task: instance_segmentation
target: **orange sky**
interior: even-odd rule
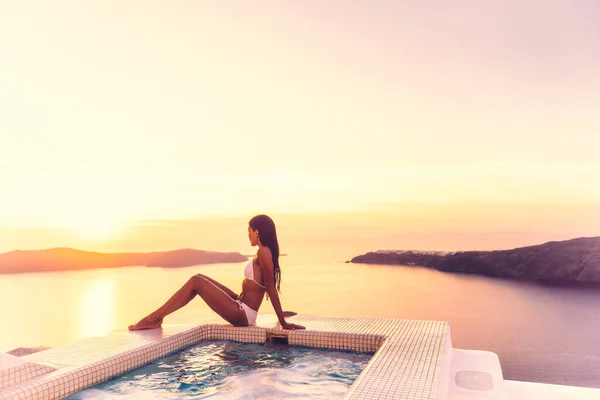
[[[397,234],[425,238],[414,246],[486,247],[475,240],[480,233],[490,234],[489,247],[552,238],[595,234],[600,218],[600,119],[597,110],[600,99],[600,7],[585,1],[476,2],[458,1],[433,7],[427,3],[396,1],[365,2],[329,1],[239,3],[234,8],[217,1],[171,3],[157,2],[12,2],[0,0],[0,250],[61,245],[108,249],[239,246],[224,239],[198,239],[198,221],[241,221],[242,226],[253,213],[263,212],[296,222],[299,233],[318,229],[351,241],[357,231],[372,230],[370,238],[380,238],[381,247],[393,244]],[[159,225],[165,236],[136,225],[147,221],[187,221],[183,231]],[[307,213],[328,216],[308,222],[293,217]],[[233,234],[234,229],[219,228],[222,235]]]

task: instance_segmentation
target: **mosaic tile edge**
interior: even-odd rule
[[[207,340],[221,339],[248,342],[264,343],[268,332],[288,335],[290,345],[296,345],[367,352],[375,354],[346,394],[345,399],[383,399],[402,398],[418,400],[436,400],[443,355],[446,350],[445,332],[449,332],[447,323],[436,321],[417,321],[364,318],[307,316],[309,320],[323,322],[324,330],[294,331],[285,331],[277,327],[271,328],[256,327],[238,328],[229,325],[215,324],[199,326],[152,343],[148,343],[139,347],[82,367],[59,370],[49,376],[34,379],[0,390],[0,399],[55,399],[64,397],[160,358],[168,354]],[[391,362],[405,361],[398,367],[405,367],[395,375],[401,378],[408,389],[400,392],[388,383],[381,384],[384,377],[382,367],[390,368]],[[422,354],[427,349],[432,357],[424,359],[428,364],[406,364],[417,354]],[[407,359],[406,344],[418,345],[418,350],[412,349]],[[427,367],[427,375],[421,377]]]

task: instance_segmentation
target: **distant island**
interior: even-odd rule
[[[600,236],[590,238],[579,238],[565,241],[551,242],[540,245],[524,247],[510,250],[488,251],[440,252],[402,251],[377,251],[354,257],[350,262],[354,263],[399,265],[410,266],[420,266],[434,269],[445,272],[472,274],[494,277],[544,281],[569,282],[587,282],[600,283]]]
[[[139,253],[109,253],[89,252],[67,248],[53,248],[53,249],[21,251],[17,250],[6,253],[0,254],[0,274],[7,274],[35,272],[48,272],[74,270],[85,270],[103,268],[114,268],[130,266],[139,266],[169,268],[173,268],[216,263],[232,263],[246,261],[247,257],[235,252],[216,252],[188,249],[183,249],[171,251]]]

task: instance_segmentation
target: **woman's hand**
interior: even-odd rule
[[[283,311],[283,316],[287,318],[288,317],[292,317],[298,314],[296,312],[288,311]]]
[[[303,326],[290,323],[286,322],[285,324],[282,324],[282,329],[287,330],[302,330],[306,328]]]

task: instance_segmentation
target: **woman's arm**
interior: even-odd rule
[[[272,259],[272,253],[268,247],[262,246],[258,252],[258,261],[261,268],[264,283],[274,309],[280,324],[283,329],[305,329],[303,326],[292,324],[285,321],[285,314],[282,309],[278,293],[275,286],[274,275],[274,269]]]

